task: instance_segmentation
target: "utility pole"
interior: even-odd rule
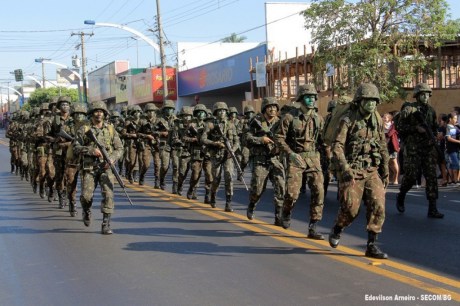
[[[160,11],[160,0],[156,0],[157,10],[157,26],[159,34],[159,42],[160,54],[162,70],[163,90],[163,103],[167,100],[168,94],[167,80],[166,71],[166,58],[164,50],[164,46],[162,28],[161,24]]]
[[[89,35],[90,37],[94,35],[94,33],[87,33],[82,32],[78,33],[72,33],[71,36],[78,35],[81,37],[81,41],[82,59],[82,78],[83,84],[84,98],[84,102],[88,104],[87,93],[87,83],[86,64],[86,57],[85,52],[84,37],[85,35]]]

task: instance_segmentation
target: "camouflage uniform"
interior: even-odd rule
[[[5,134],[6,138],[9,138],[10,161],[11,167],[11,173],[17,172],[16,173],[17,175],[19,170],[18,165],[18,155],[17,134],[17,130],[19,126],[19,123],[17,119],[17,113],[14,113],[11,120],[12,122],[9,124]]]
[[[142,112],[141,108],[137,105],[134,105],[129,112],[130,116],[126,119],[125,123],[125,127],[122,133],[122,136],[125,141],[125,150],[128,150],[125,161],[126,165],[126,176],[131,184],[134,182],[136,174],[139,168],[139,160],[140,158],[138,152],[140,143],[137,134],[139,130],[141,125],[141,121],[140,117]]]
[[[332,150],[340,180],[339,194],[340,208],[329,238],[330,245],[335,248],[339,243],[340,235],[344,228],[351,224],[358,215],[361,202],[364,201],[367,209],[367,222],[368,240],[366,252],[366,256],[375,258],[386,259],[387,255],[375,245],[377,234],[381,232],[385,217],[385,189],[388,184],[388,162],[389,158],[383,128],[382,119],[376,110],[376,106],[380,99],[377,87],[370,83],[360,84],[355,95],[354,104],[350,109],[341,119],[338,128],[338,133],[332,145]]]
[[[59,202],[59,208],[64,208],[67,204],[67,198],[65,176],[65,171],[67,151],[72,142],[57,135],[60,130],[64,130],[68,134],[70,131],[71,121],[74,121],[70,115],[70,104],[71,102],[70,97],[59,97],[57,104],[57,108],[60,109],[60,113],[54,116],[51,131],[51,136],[54,137],[53,148],[55,174],[55,188],[58,194]]]
[[[39,189],[39,194],[41,198],[45,198],[45,181],[47,178],[47,169],[46,165],[48,156],[49,146],[46,136],[51,132],[51,123],[48,116],[49,111],[49,107],[48,103],[42,103],[40,110],[40,114],[39,119],[36,123],[33,136],[36,140],[35,146],[37,154],[37,158],[36,165],[37,163],[36,180],[38,181]]]
[[[77,132],[73,148],[76,155],[82,155],[81,169],[82,173],[81,193],[80,200],[83,211],[82,213],[85,226],[89,226],[91,222],[91,209],[93,201],[94,190],[98,184],[102,191],[101,211],[103,214],[103,220],[101,230],[101,234],[113,234],[110,225],[110,217],[114,210],[114,199],[113,190],[115,177],[99,153],[100,152],[95,143],[88,135],[90,129],[96,138],[106,149],[111,161],[114,162],[122,156],[123,152],[123,147],[120,139],[112,124],[103,121],[109,115],[105,103],[101,101],[96,101],[91,104],[89,114],[92,116],[91,121],[88,125],[83,125]],[[102,117],[100,111],[103,111],[104,115]]]
[[[189,188],[187,192],[187,199],[196,199],[196,189],[200,179],[203,166],[204,154],[203,146],[200,139],[205,126],[206,111],[206,107],[202,104],[197,104],[194,108],[193,113],[194,117],[195,117],[187,131],[183,136],[182,141],[187,145],[187,149],[190,153],[190,160],[191,176],[189,182]],[[212,182],[206,182],[210,185]]]
[[[249,162],[250,155],[250,151],[246,143],[246,132],[249,128],[248,124],[250,120],[254,117],[255,113],[254,108],[250,105],[248,105],[244,107],[244,118],[240,120],[238,130],[240,134],[239,134],[241,145],[241,161],[240,159],[241,168],[244,172],[244,170]]]
[[[53,97],[48,104],[50,112],[46,114],[46,117],[49,122],[50,126],[49,132],[47,135],[48,147],[46,165],[46,181],[48,189],[48,201],[51,202],[56,199],[54,198],[55,186],[55,181],[56,173],[55,169],[54,162],[53,146],[51,142],[53,138],[52,131],[52,125],[53,119],[56,114],[56,107],[58,99],[57,97]]]
[[[432,135],[437,135],[438,127],[436,112],[428,103],[432,92],[431,88],[427,84],[421,83],[416,85],[413,96],[418,101],[411,103],[406,102],[403,106],[397,122],[397,130],[404,144],[403,157],[403,163],[404,174],[401,183],[400,192],[397,196],[397,210],[402,213],[405,211],[404,200],[407,193],[413,186],[416,182],[417,174],[420,168],[426,180],[426,196],[429,202],[428,217],[433,218],[443,218],[444,215],[437,210],[438,189],[437,176],[437,166],[441,161],[443,157],[438,156],[434,140],[427,136],[427,128],[431,131]],[[425,128],[421,126],[425,124]]]
[[[161,110],[161,116],[157,119],[156,128],[155,132],[159,132],[159,151],[161,163],[160,170],[160,188],[165,191],[165,178],[168,171],[172,153],[171,152],[171,145],[170,143],[171,139],[170,132],[173,128],[176,117],[173,113],[175,109],[174,101],[170,100],[166,100]]]
[[[160,159],[158,147],[158,134],[154,133],[155,127],[156,117],[156,113],[158,109],[153,103],[147,103],[144,108],[144,111],[146,115],[146,118],[142,119],[140,125],[138,133],[140,146],[139,147],[139,163],[140,173],[139,184],[142,185],[144,184],[145,176],[147,171],[150,166],[152,157],[153,157],[154,175],[155,183],[155,187],[158,188],[159,171]]]
[[[20,158],[19,164],[21,180],[27,177],[28,171],[28,154],[27,131],[28,133],[27,124],[28,120],[29,122],[30,113],[27,111],[21,111],[20,123],[18,140],[19,156],[19,160]]]
[[[34,107],[32,111],[32,117],[30,122],[28,126],[28,137],[29,153],[28,157],[29,163],[29,171],[30,181],[32,189],[35,194],[37,192],[38,184],[36,179],[37,177],[37,153],[35,145],[36,143],[36,138],[34,137],[35,125],[39,119],[40,107]]]
[[[288,165],[286,170],[287,184],[286,192],[283,207],[283,219],[282,224],[283,228],[289,228],[291,218],[292,210],[298,198],[302,181],[303,173],[306,173],[308,185],[311,191],[309,232],[308,237],[314,239],[324,239],[322,235],[316,231],[316,225],[322,218],[324,202],[323,176],[320,161],[320,156],[318,150],[318,144],[322,143],[321,133],[323,128],[323,119],[315,110],[317,95],[315,87],[310,84],[300,86],[297,97],[297,101],[302,103],[301,108],[295,108],[285,115],[282,119],[275,138],[277,143],[288,158]],[[308,103],[303,101],[308,100]]]
[[[110,122],[114,125],[115,129],[118,133],[119,134],[123,144],[125,147],[124,140],[121,135],[123,131],[125,122],[124,123],[124,119],[118,111],[112,111],[111,113]],[[120,174],[122,173],[123,169],[123,163],[124,159],[123,157],[118,160],[118,167]]]
[[[286,186],[284,165],[280,157],[280,152],[274,143],[274,134],[279,125],[280,121],[276,114],[279,109],[278,101],[273,97],[268,97],[263,99],[262,104],[262,113],[256,116],[251,123],[260,122],[260,127],[255,124],[249,124],[245,133],[245,137],[247,142],[247,149],[251,151],[252,167],[252,171],[251,186],[247,211],[247,218],[251,220],[254,218],[254,211],[266,187],[268,179],[272,182],[274,193],[275,219],[275,225],[281,226],[281,216],[283,205]],[[276,105],[276,111],[271,107]]]
[[[319,147],[319,150],[321,158],[321,165],[324,177],[324,193],[326,198],[326,196],[329,184],[331,180],[331,171],[330,167],[331,159],[331,147],[324,142],[322,146]],[[326,139],[324,134],[328,127],[332,118],[332,113],[337,103],[334,99],[328,103],[327,111],[328,113],[324,119],[323,139]]]
[[[184,106],[181,111],[181,120],[176,124],[174,136],[177,139],[172,142],[177,142],[180,147],[179,170],[178,180],[177,185],[177,194],[182,196],[183,185],[186,178],[190,169],[191,153],[189,143],[184,142],[184,138],[188,135],[189,129],[193,115],[193,107]]]
[[[211,165],[213,179],[210,192],[210,201],[211,207],[216,208],[216,195],[221,179],[222,171],[223,169],[224,174],[226,201],[225,211],[232,212],[233,210],[231,203],[233,192],[233,181],[232,176],[234,167],[233,162],[228,153],[223,142],[223,137],[227,138],[230,144],[232,151],[235,152],[239,147],[239,141],[235,127],[226,117],[228,110],[227,104],[224,102],[216,102],[213,107],[213,113],[216,118],[212,121],[207,123],[202,134],[201,141],[206,148],[206,153],[209,157]]]
[[[205,195],[204,202],[205,204],[209,204],[211,203],[210,198],[210,194],[212,183],[214,179],[213,176],[212,165],[210,155],[205,152],[206,147],[203,144],[203,150],[204,154],[203,159],[203,169],[205,180]],[[205,122],[204,126],[206,126],[209,122],[213,122],[214,118],[213,114],[211,110],[207,108],[206,110],[207,116],[204,120]],[[200,137],[200,141],[202,144],[201,139],[201,135]],[[204,127],[203,130],[204,132]]]
[[[74,154],[72,145],[67,150],[65,171],[66,185],[67,195],[69,203],[69,212],[71,217],[75,217],[77,215],[76,204],[76,199],[77,187],[80,163],[81,159],[81,155]],[[68,134],[75,139],[78,130],[84,125],[88,125],[89,123],[86,119],[87,109],[86,104],[80,103],[74,103],[71,107],[71,114],[73,120],[67,121],[68,127],[65,129],[69,131]]]

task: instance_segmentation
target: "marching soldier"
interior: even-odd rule
[[[212,121],[207,123],[202,134],[201,141],[206,147],[207,153],[209,156],[212,167],[212,175],[213,179],[210,192],[210,201],[211,207],[216,208],[216,194],[221,180],[222,170],[224,173],[226,200],[225,211],[232,212],[233,210],[231,202],[233,194],[233,181],[232,176],[234,167],[232,158],[230,158],[230,154],[233,154],[239,147],[239,141],[236,129],[232,122],[227,119],[228,108],[226,102],[216,102],[213,107],[213,114],[216,118]],[[231,153],[226,148],[225,141],[229,142]]]
[[[324,239],[323,235],[316,230],[317,223],[322,219],[322,215],[324,203],[324,188],[323,184],[324,180],[321,167],[318,145],[322,143],[321,133],[323,128],[323,118],[315,111],[317,96],[317,92],[313,84],[306,84],[299,87],[296,101],[301,103],[300,108],[295,108],[285,115],[282,119],[278,130],[275,139],[280,148],[286,155],[288,160],[286,172],[287,184],[283,207],[282,219],[282,226],[286,229],[290,227],[291,214],[295,204],[299,196],[303,172],[307,177],[307,182],[311,192],[310,215],[308,237],[312,239],[320,240]]]
[[[160,189],[165,190],[165,178],[167,173],[169,169],[169,165],[171,157],[171,149],[169,136],[170,130],[172,130],[176,117],[174,116],[175,106],[174,101],[170,100],[166,100],[161,110],[161,114],[158,119],[156,125],[156,131],[159,135],[159,146],[160,158],[161,162],[159,184]]]
[[[412,188],[416,181],[418,170],[421,169],[426,181],[426,196],[429,202],[428,212],[427,216],[430,218],[443,218],[444,214],[440,213],[437,209],[438,187],[436,170],[437,166],[444,158],[444,153],[437,147],[436,140],[433,135],[437,135],[438,128],[436,112],[433,107],[428,104],[432,93],[431,87],[424,83],[420,83],[415,86],[413,97],[416,98],[416,102],[410,103],[405,103],[401,111],[397,126],[398,133],[401,137],[404,144],[403,157],[403,163],[404,173],[397,199],[396,207],[400,213],[404,213],[405,209],[405,197],[408,191]]]
[[[380,100],[378,89],[373,83],[364,83],[357,88],[353,102],[348,112],[340,118],[337,135],[332,146],[333,157],[336,161],[339,180],[339,196],[340,206],[334,226],[329,236],[329,245],[334,248],[338,246],[343,229],[350,225],[358,215],[362,200],[367,208],[367,223],[368,239],[365,255],[373,258],[384,259],[388,258],[387,254],[381,251],[376,244],[377,236],[381,231],[385,218],[385,189],[389,183],[388,172],[388,163],[389,159],[385,137],[383,130],[383,122],[376,109],[377,104]]]
[[[244,108],[244,118],[240,120],[238,130],[240,134],[239,134],[241,145],[241,161],[240,159],[241,169],[244,171],[249,161],[250,154],[250,150],[246,144],[245,132],[247,131],[249,127],[248,124],[253,117],[254,117],[255,113],[254,109],[252,105],[246,105]]]
[[[130,117],[127,118],[125,122],[125,127],[123,131],[122,136],[125,140],[125,149],[128,150],[127,159],[125,160],[126,166],[126,176],[130,183],[133,184],[135,179],[136,173],[139,168],[138,161],[139,158],[138,153],[138,145],[139,145],[137,132],[140,128],[141,120],[142,109],[137,105],[133,105],[129,113]]]
[[[114,125],[115,129],[118,133],[119,134],[122,141],[124,147],[125,147],[124,140],[121,136],[124,128],[124,123],[125,125],[124,119],[118,111],[112,111],[111,113],[110,122]],[[123,168],[124,156],[118,160],[118,167],[120,174],[123,172]]]
[[[50,112],[48,103],[42,103],[40,108],[40,112],[39,119],[35,126],[35,130],[33,135],[36,140],[35,146],[36,146],[37,161],[35,162],[37,163],[36,180],[38,181],[39,189],[39,194],[41,198],[45,198],[45,181],[47,178],[47,167],[48,151],[51,149],[47,140],[47,136],[51,131],[51,123],[48,116]]]
[[[203,157],[203,170],[205,178],[205,194],[204,203],[207,204],[211,204],[210,197],[211,188],[213,180],[214,180],[213,176],[212,165],[210,155],[206,153],[206,146],[203,145],[204,156]],[[214,117],[211,109],[207,108],[206,107],[206,112],[207,116],[204,120],[205,124],[203,125],[205,126],[210,122],[214,122]],[[200,137],[200,141],[202,144],[201,139],[201,135]],[[204,127],[203,130],[204,132]]]
[[[49,101],[48,105],[50,112],[46,113],[46,118],[49,122],[50,126],[50,131],[46,138],[48,143],[47,159],[46,164],[46,172],[48,192],[48,202],[52,202],[55,198],[55,179],[56,175],[54,161],[53,146],[52,141],[54,140],[54,136],[52,134],[52,125],[54,118],[56,114],[57,107],[56,107],[58,99],[57,97],[52,97]]]
[[[177,194],[182,196],[183,185],[186,178],[190,169],[191,153],[189,143],[185,142],[184,138],[186,138],[189,132],[189,128],[191,127],[193,114],[193,107],[184,106],[181,111],[181,121],[177,127],[176,134],[178,141],[181,146],[180,152],[179,167],[179,172],[177,188]]]
[[[140,127],[138,134],[140,138],[139,142],[142,143],[139,148],[141,149],[139,153],[140,157],[140,174],[139,185],[144,185],[145,176],[147,171],[150,166],[152,157],[153,157],[154,177],[155,181],[155,185],[158,186],[160,157],[158,147],[158,133],[155,132],[155,126],[157,118],[156,113],[158,109],[154,103],[147,103],[144,108],[145,118],[141,120]]]
[[[90,226],[91,222],[91,209],[93,201],[94,190],[98,184],[102,191],[102,196],[101,211],[103,214],[103,219],[101,227],[101,233],[107,235],[113,233],[109,223],[114,210],[114,203],[113,186],[115,178],[109,166],[103,159],[103,155],[93,140],[88,134],[90,130],[98,141],[105,147],[110,159],[110,163],[114,163],[123,155],[123,147],[120,139],[113,125],[104,121],[109,114],[104,102],[100,101],[96,101],[91,104],[90,109],[88,113],[91,117],[88,125],[84,125],[77,131],[76,140],[74,143],[74,154],[82,155],[82,178],[80,202],[81,201],[83,221],[85,226]]]
[[[17,130],[19,127],[19,123],[17,119],[18,117],[17,113],[13,113],[11,120],[11,122],[8,126],[6,133],[6,138],[10,138],[9,139],[10,161],[11,167],[11,173],[15,173],[15,171],[17,176],[19,170],[18,165],[18,149],[17,134]]]
[[[265,97],[262,102],[261,109],[262,113],[257,115],[249,124],[246,135],[247,145],[248,150],[252,152],[251,156],[253,165],[249,203],[247,210],[247,218],[251,220],[254,218],[254,211],[266,187],[268,179],[272,182],[274,190],[275,225],[281,226],[281,217],[283,205],[285,189],[285,173],[284,166],[280,158],[280,150],[275,146],[274,139],[274,133],[278,128],[280,120],[277,114],[279,110],[279,104],[275,97]]]

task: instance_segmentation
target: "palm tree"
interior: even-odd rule
[[[242,42],[248,38],[245,36],[237,36],[237,34],[236,33],[232,33],[231,35],[222,39],[222,42],[227,43],[238,43]]]

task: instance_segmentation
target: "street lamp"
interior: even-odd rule
[[[147,43],[160,53],[162,70],[163,86],[163,95],[165,101],[168,94],[167,84],[166,71],[166,63],[162,43],[162,36],[160,31],[160,46],[151,39],[140,32],[124,25],[109,23],[103,23],[97,22],[93,20],[85,20],[83,24],[105,27],[111,27],[116,28],[127,31],[135,35]],[[157,7],[158,11],[160,9]],[[158,0],[157,1],[158,6]]]
[[[51,60],[50,59],[46,59],[42,57],[35,59],[35,62],[43,64],[42,65],[42,76],[43,86],[41,87],[46,88],[45,75],[44,64],[46,63],[43,61],[47,60]]]

